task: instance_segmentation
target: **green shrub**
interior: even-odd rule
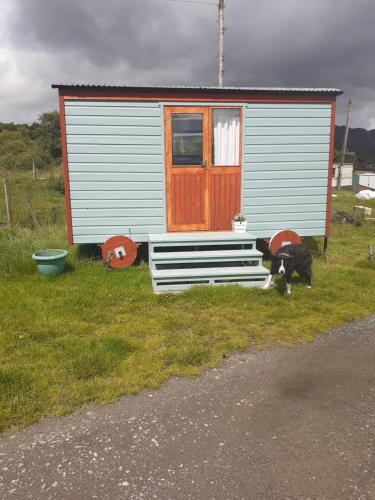
[[[31,170],[33,159],[38,169],[43,169],[50,165],[51,161],[51,156],[37,141],[32,139],[22,130],[11,131],[7,130],[2,130],[0,133],[0,169],[11,170]]]

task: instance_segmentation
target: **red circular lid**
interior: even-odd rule
[[[269,249],[274,256],[280,249],[282,247],[289,244],[297,244],[301,243],[301,239],[297,233],[291,230],[281,230],[274,233],[269,242]]]
[[[101,247],[103,260],[106,260],[111,268],[124,268],[129,266],[133,264],[136,258],[138,245],[136,245],[129,237],[118,235],[120,236],[114,236],[108,239]]]

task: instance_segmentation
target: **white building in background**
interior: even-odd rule
[[[344,164],[342,170],[341,186],[343,187],[347,187],[352,186],[353,180],[353,164]],[[334,163],[333,167],[332,186],[335,187],[337,186],[337,182],[339,169],[339,164],[335,163]]]
[[[355,174],[353,180],[355,185],[358,185],[364,187],[362,188],[367,188],[375,190],[375,172],[365,172],[363,173],[359,173]]]

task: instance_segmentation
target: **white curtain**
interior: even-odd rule
[[[214,155],[213,164],[217,166],[234,166],[240,164],[239,158],[240,140],[240,110],[236,109],[213,109],[213,132],[214,148],[213,146]]]

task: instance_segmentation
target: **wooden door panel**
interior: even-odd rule
[[[234,167],[229,168],[215,169],[210,178],[210,224],[211,230],[231,230],[231,222],[235,214],[240,212],[241,184],[241,175],[240,168]]]
[[[205,202],[203,194],[206,188],[206,173],[202,168],[200,172],[194,169],[192,172],[180,172],[175,175],[171,175],[170,195],[171,207],[169,224],[170,230],[201,230],[207,228]]]

